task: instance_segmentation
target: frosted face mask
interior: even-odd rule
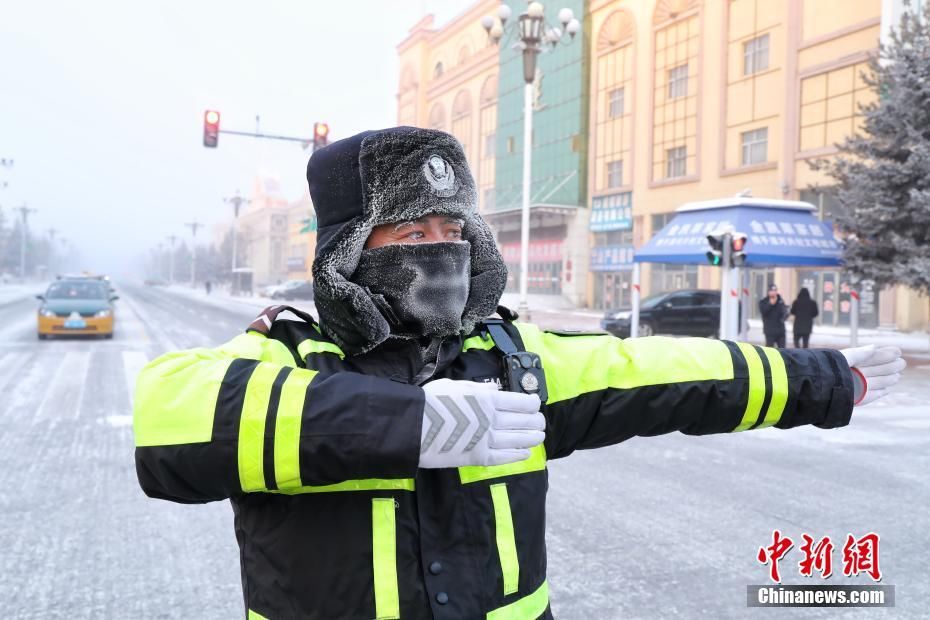
[[[368,289],[372,299],[391,327],[391,334],[408,338],[449,336],[463,331],[462,318],[469,292],[470,274],[470,244],[466,242],[439,242],[388,245],[362,251],[358,266],[350,281]]]

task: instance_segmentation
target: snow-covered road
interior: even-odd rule
[[[555,617],[571,619],[776,617],[769,612],[746,608],[746,585],[766,583],[767,569],[755,560],[759,546],[768,545],[776,527],[800,544],[801,533],[834,538],[836,571],[841,573],[841,548],[847,534],[880,533],[882,584],[897,586],[897,605],[886,617],[926,617],[930,596],[925,552],[930,546],[930,357],[914,357],[899,390],[885,401],[857,412],[850,427],[838,430],[756,431],[733,436],[689,437],[680,434],[641,439],[551,462],[548,523],[549,577]],[[130,402],[135,376],[145,363],[168,349],[216,345],[240,332],[253,318],[261,302],[226,304],[177,291],[118,284],[117,332],[114,340],[36,340],[34,299],[7,300],[0,307],[0,585],[5,618],[234,618],[242,616],[237,550],[228,503],[186,506],[145,498],[137,484],[134,469]],[[778,611],[777,618],[885,617],[881,610],[847,611],[823,608]],[[781,565],[785,583],[817,583],[797,575],[797,547]],[[827,583],[867,583],[869,579],[834,576]]]

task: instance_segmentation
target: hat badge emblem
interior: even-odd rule
[[[455,175],[453,167],[441,156],[434,154],[428,158],[423,167],[423,172],[426,179],[436,194],[442,197],[447,197],[455,194]]]

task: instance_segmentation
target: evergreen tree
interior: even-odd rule
[[[880,286],[899,284],[930,293],[930,6],[929,2],[921,16],[907,11],[889,40],[869,62],[870,69],[862,78],[877,95],[875,102],[859,108],[863,116],[860,132],[837,145],[840,152],[834,159],[817,161],[814,166],[834,180],[836,197],[845,212],[837,214],[837,223],[846,236],[845,260],[847,271],[860,278],[873,280]]]

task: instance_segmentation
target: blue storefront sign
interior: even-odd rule
[[[634,250],[633,245],[614,245],[596,246],[591,249],[590,262],[590,270],[604,272],[623,271],[632,269],[633,264]]]
[[[623,192],[604,196],[596,196],[592,198],[592,208],[590,222],[590,231],[595,232],[603,232],[619,230],[628,230],[632,228],[632,192]]]

